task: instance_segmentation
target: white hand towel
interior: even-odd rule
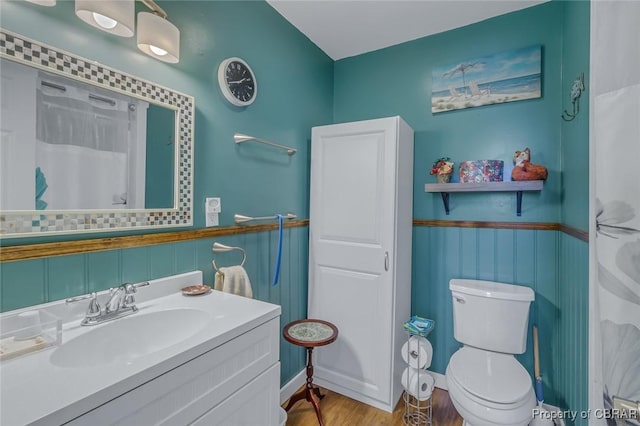
[[[411,336],[401,349],[401,353],[403,360],[413,368],[421,368],[426,369],[430,367],[432,359],[433,351],[432,345],[426,338],[418,336]]]
[[[252,287],[246,270],[242,266],[238,265],[237,266],[223,267],[219,268],[215,275],[214,289],[217,290],[247,297],[252,299]]]
[[[420,401],[428,400],[431,396],[435,382],[433,376],[425,370],[412,368],[413,367],[407,367],[403,372],[401,382],[406,391]]]

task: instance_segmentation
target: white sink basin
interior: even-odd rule
[[[210,318],[210,314],[203,310],[187,308],[176,308],[146,313],[138,312],[124,318],[114,320],[93,328],[89,327],[86,332],[64,343],[53,351],[50,358],[51,363],[59,367],[72,368],[80,368],[95,367],[114,363],[127,364],[138,358],[163,349],[185,340],[200,331],[207,323]]]

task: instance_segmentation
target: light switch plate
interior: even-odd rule
[[[219,214],[217,213],[206,213],[206,227],[218,226],[219,224]]]
[[[205,209],[206,227],[219,226],[219,214],[221,211],[221,199],[218,197],[212,197],[210,198],[206,198],[205,205]]]

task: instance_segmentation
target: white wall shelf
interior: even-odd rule
[[[521,216],[522,193],[525,191],[539,191],[543,189],[544,180],[536,180],[534,181],[514,181],[496,182],[474,183],[445,183],[425,184],[425,192],[429,192],[433,193],[438,192],[441,194],[446,214],[449,215],[450,211],[449,206],[449,196],[451,192],[516,192],[517,198],[517,216]]]

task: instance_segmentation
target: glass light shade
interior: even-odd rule
[[[179,62],[180,39],[180,33],[177,27],[167,20],[152,13],[144,12],[139,12],[137,20],[137,44],[140,50],[152,57],[159,60],[170,63],[175,63]]]
[[[92,13],[93,18],[97,24],[101,27],[105,29],[113,29],[118,23],[117,21],[103,15],[101,15],[95,12]]]
[[[123,37],[132,37],[134,33],[135,7],[135,0],[75,0],[75,11],[77,16],[85,22],[103,31]],[[112,25],[115,20],[116,24]]]
[[[55,6],[56,4],[56,0],[26,0],[26,1],[43,6],[49,6],[47,7]]]

